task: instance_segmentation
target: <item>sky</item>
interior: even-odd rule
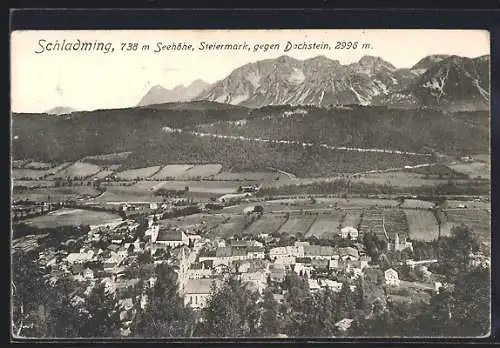
[[[393,64],[397,68],[409,68],[426,56],[432,54],[452,54],[472,58],[490,53],[489,31],[479,30],[338,30],[118,30],[96,31],[16,31],[11,34],[11,103],[13,112],[44,112],[56,106],[70,107],[79,110],[91,110],[134,106],[155,85],[172,88],[180,84],[188,85],[196,79],[202,79],[210,83],[223,79],[235,69],[250,62],[287,55],[301,60],[320,55],[348,64],[357,61],[364,55],[378,56]],[[101,51],[81,51],[41,50],[49,42],[61,42],[111,42],[115,51],[108,53]],[[287,41],[294,43],[312,42],[327,43],[334,47],[337,41],[358,42],[358,49],[329,50],[325,49],[284,51]],[[202,41],[209,43],[247,43],[251,50],[221,51],[198,50]],[[192,44],[194,51],[155,51],[159,42],[163,44],[182,43]],[[279,49],[265,51],[261,49],[254,52],[254,45],[279,44]],[[138,43],[137,50],[126,50],[128,43]],[[361,48],[364,43],[369,43],[371,48]],[[149,44],[149,50],[141,48]],[[125,42],[125,50],[120,49]]]

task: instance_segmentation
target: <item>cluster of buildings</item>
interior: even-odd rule
[[[176,270],[179,293],[185,305],[196,311],[206,307],[211,296],[227,276],[235,275],[250,289],[262,295],[265,289],[271,289],[277,302],[283,302],[287,291],[284,283],[287,275],[292,271],[306,280],[311,292],[319,292],[327,289],[338,293],[345,285],[352,291],[356,291],[356,281],[368,269],[378,267],[371,265],[371,258],[365,253],[363,245],[355,241],[358,237],[357,229],[349,227],[341,231],[343,238],[354,240],[345,247],[327,246],[292,240],[284,245],[279,239],[267,234],[241,240],[208,237],[196,227],[170,225],[160,222],[151,215],[148,219],[147,227],[141,226],[137,221],[120,219],[103,224],[90,226],[90,231],[80,239],[67,241],[59,248],[50,248],[41,253],[39,260],[47,271],[48,281],[54,283],[64,277],[72,279],[78,286],[72,294],[72,300],[75,305],[82,303],[97,285],[102,284],[109,295],[116,297],[120,306],[120,316],[123,322],[122,335],[128,335],[130,326],[139,310],[146,308],[148,302],[147,291],[155,285],[157,277],[155,265],[167,263]],[[386,287],[399,287],[401,282],[397,271],[391,267],[383,272]],[[422,262],[407,260],[409,267],[426,267]],[[348,327],[353,319],[347,318],[338,323],[340,328]],[[429,259],[426,264],[436,262]],[[147,229],[138,233],[139,228]],[[477,263],[483,260],[473,259]]]

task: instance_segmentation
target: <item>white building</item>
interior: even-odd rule
[[[212,286],[214,283],[214,279],[188,279],[186,281],[183,293],[184,301],[184,305],[190,307],[194,309],[200,309],[206,307],[211,294]]]
[[[304,257],[304,248],[301,246],[297,246],[293,245],[295,246],[278,247],[270,249],[269,253],[270,257],[271,260],[275,260],[277,261],[281,259],[289,260],[293,260],[293,262],[289,261],[290,262],[281,262],[284,263],[295,263],[295,258],[300,257]]]
[[[341,237],[344,239],[346,239],[350,237],[351,240],[355,240],[358,238],[359,234],[358,230],[355,228],[350,226],[346,226],[341,229]]]
[[[390,286],[396,286],[396,287],[400,285],[400,282],[397,271],[391,268],[389,268],[384,272],[385,280],[386,284]]]

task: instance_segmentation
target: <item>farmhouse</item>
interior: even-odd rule
[[[384,273],[385,281],[387,285],[392,286],[399,286],[400,282],[398,275],[398,272],[391,268],[388,268]]]

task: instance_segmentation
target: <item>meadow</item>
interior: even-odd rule
[[[438,223],[435,216],[433,212],[426,210],[419,210],[407,209],[405,213],[408,225],[409,233],[409,237],[414,240],[428,241],[432,241],[438,238],[439,234],[439,230]]]
[[[22,221],[25,223],[38,228],[49,228],[63,226],[74,225],[72,226],[86,225],[99,224],[113,221],[121,218],[116,214],[107,212],[78,209],[68,209],[64,208],[50,213],[46,215],[32,218]]]

